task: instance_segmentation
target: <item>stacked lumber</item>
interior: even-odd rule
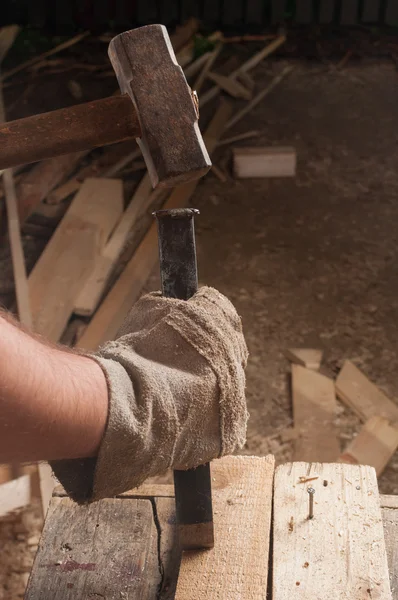
[[[381,475],[398,448],[398,405],[391,400],[349,360],[345,361],[336,381],[319,372],[323,354],[321,350],[303,348],[295,348],[286,350],[285,355],[291,361],[292,387],[292,399],[294,423],[294,460],[302,460],[318,462],[337,462],[358,465],[368,465],[374,467],[378,476]],[[336,396],[364,422],[357,436],[353,438],[346,448],[341,453],[335,422],[337,406]]]
[[[44,600],[68,596],[71,588],[75,600],[91,597],[124,597],[187,600],[264,600],[271,595],[277,600],[285,600],[290,597],[332,600],[336,598],[392,600],[397,598],[396,537],[398,498],[380,495],[374,469],[364,466],[299,462],[284,464],[275,469],[274,456],[258,457],[224,457],[211,463],[216,544],[213,549],[181,552],[177,538],[173,487],[161,484],[145,485],[114,498],[101,500],[90,507],[74,504],[61,489],[53,496],[25,596],[26,600]],[[139,565],[140,577],[119,577],[127,565]],[[314,517],[309,519],[308,488],[314,492]],[[112,556],[112,569],[107,568],[108,556]],[[131,538],[132,523],[136,534]],[[51,578],[47,572],[51,564]]]

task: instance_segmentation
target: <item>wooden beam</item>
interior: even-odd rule
[[[85,506],[79,506],[68,498],[56,498],[52,499],[31,575],[25,595],[25,600],[59,600],[71,597],[75,600],[90,598],[129,598],[133,599],[146,598],[151,579],[156,572],[153,567],[153,556],[157,556],[157,533],[153,518],[153,512],[150,500],[134,500],[108,499]]]
[[[118,180],[88,179],[76,196],[56,231],[37,262],[29,278],[29,287],[34,327],[35,331],[54,341],[59,340],[73,310],[76,299],[94,265],[98,254],[121,215],[123,208],[122,182]]]
[[[200,599],[215,600],[265,600],[267,590],[268,560],[274,464],[274,457],[246,457],[241,456],[224,458],[211,464],[212,480],[222,479],[222,486],[213,491],[215,538],[215,548],[205,551],[188,551],[183,553],[177,585],[175,600],[196,600]]]
[[[321,365],[323,355],[323,351],[318,349],[298,348],[292,348],[285,351],[285,357],[293,363],[298,364],[312,370],[318,371]]]
[[[398,428],[391,425],[387,419],[377,416],[372,416],[364,425],[359,433],[340,456],[338,461],[343,463],[368,465],[374,467],[378,476],[382,473],[398,447]]]
[[[236,80],[224,75],[212,72],[207,73],[207,78],[214,82],[219,87],[227,93],[234,98],[242,98],[248,100],[250,100],[252,96],[252,92],[246,88],[240,83]]]
[[[350,408],[355,412],[362,421],[366,421],[373,416],[380,416],[384,417],[392,422],[398,422],[398,406],[388,398],[351,362],[347,360],[339,374],[336,381],[336,391],[339,398]]]
[[[94,350],[105,341],[113,339],[132,305],[139,297],[143,287],[158,260],[158,249],[156,224],[153,224],[150,228],[119,278],[104,300],[79,341],[78,346],[86,350]],[[211,122],[204,136],[205,143],[210,154],[213,152],[222,133],[226,122],[232,111],[232,107],[226,103],[222,103]],[[167,209],[184,207],[193,195],[199,182],[193,181],[174,189],[163,208]]]
[[[288,600],[293,596],[298,600],[310,598],[363,600],[373,598],[380,600],[391,600],[391,595],[379,495],[375,470],[370,467],[338,464],[300,463],[289,463],[276,468],[274,489],[273,532],[273,600]],[[307,490],[310,486],[315,489],[314,518],[308,519],[309,494]],[[303,475],[310,483],[300,483]]]
[[[286,41],[286,35],[281,35],[270,43],[267,44],[262,50],[255,54],[231,73],[229,77],[232,79],[238,78],[241,73],[246,73],[250,71],[263,61],[267,57],[271,54]],[[220,87],[216,85],[206,92],[200,99],[200,106],[202,107],[214,98],[215,98],[220,91]]]
[[[290,177],[294,177],[296,173],[296,152],[294,148],[288,147],[239,147],[233,149],[233,160],[235,177],[240,178]]]
[[[208,74],[220,53],[223,47],[223,43],[219,42],[215,49],[211,52],[207,53],[208,57],[205,63],[203,68],[194,83],[192,88],[199,94],[207,77]],[[201,57],[195,61],[195,63],[199,61]],[[187,75],[188,70],[187,68],[186,73]]]
[[[90,275],[77,299],[74,310],[76,314],[84,316],[91,316],[95,311],[100,301],[113,270],[122,251],[136,222],[141,215],[145,213],[154,200],[163,190],[152,190],[152,185],[148,174],[146,174],[136,190],[127,208],[110,238],[99,257],[94,269]]]
[[[298,437],[295,441],[294,459],[298,460],[326,462],[335,462],[340,453],[340,449],[334,426],[334,420],[337,408],[333,381],[325,376],[296,364],[292,364],[292,386],[294,429],[298,433]]]
[[[76,167],[79,162],[88,152],[87,151],[55,157],[35,164],[27,174],[22,177],[17,189],[18,195],[19,216],[22,223],[57,185],[63,181]]]

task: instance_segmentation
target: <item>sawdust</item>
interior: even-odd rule
[[[41,515],[41,506],[36,503],[24,509],[0,518],[0,546],[1,550],[0,573],[0,600],[16,600],[23,597],[26,586],[37,549],[43,522]]]

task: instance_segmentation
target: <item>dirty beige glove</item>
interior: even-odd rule
[[[108,343],[94,356],[106,374],[110,395],[108,422],[97,459],[78,461],[58,461],[52,465],[57,476],[70,494],[78,500],[94,500],[115,495],[142,483],[147,477],[162,473],[169,468],[180,469],[191,468],[241,448],[245,442],[247,417],[244,370],[247,359],[247,350],[242,331],[240,319],[231,303],[215,289],[203,288],[187,302],[163,297],[158,293],[145,296],[134,306],[115,341]]]

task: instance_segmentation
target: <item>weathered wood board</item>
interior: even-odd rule
[[[212,479],[219,480],[216,490],[213,490],[213,500],[215,535],[215,548],[205,551],[188,551],[183,553],[178,580],[175,600],[265,600],[267,592],[268,560],[274,464],[273,457],[228,457],[212,463]]]
[[[392,426],[388,420],[382,417],[374,416],[369,419],[363,426],[360,432],[351,442],[345,450],[340,456],[338,462],[367,465],[374,467],[378,476],[382,473],[398,447],[398,427]]]
[[[398,421],[398,406],[388,398],[351,362],[347,360],[339,374],[336,381],[336,391],[339,398],[345,403],[358,415],[361,420],[365,421],[373,416],[380,416],[384,417],[392,422]]]
[[[353,600],[376,598],[380,600],[391,600],[388,569],[379,496],[375,471],[371,467],[338,464],[290,463],[278,467],[275,472],[273,523],[273,600],[287,600],[294,596],[297,600],[312,598],[327,600],[342,598]],[[314,518],[309,520],[309,487],[315,488],[314,503]],[[308,481],[300,480],[304,476]]]
[[[150,500],[136,500],[108,499],[85,506],[79,506],[67,498],[54,497],[51,502],[35,561],[25,596],[25,600],[54,600],[100,598],[125,598],[140,600],[147,597],[148,587],[154,583],[153,557],[157,543],[157,533],[153,518],[152,504]]]

